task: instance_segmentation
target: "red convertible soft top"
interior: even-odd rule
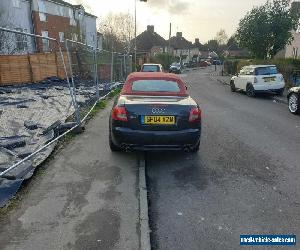
[[[122,95],[142,95],[161,96],[161,95],[168,96],[184,96],[182,97],[188,96],[185,85],[181,78],[177,75],[168,73],[158,72],[136,72],[132,73],[128,76],[124,85],[121,92]],[[160,80],[173,81],[178,83],[178,86],[180,90],[180,92],[150,92],[136,91],[132,91],[132,83],[139,80],[157,80],[155,79]]]

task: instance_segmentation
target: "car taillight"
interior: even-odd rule
[[[258,81],[256,77],[254,77],[254,83],[257,83]]]
[[[199,122],[201,119],[201,110],[198,108],[192,108],[190,112],[189,118],[189,122]]]
[[[113,120],[124,121],[128,121],[127,117],[127,113],[125,107],[119,107],[117,106],[113,108],[112,114],[112,118]]]

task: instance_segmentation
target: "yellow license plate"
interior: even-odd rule
[[[270,77],[268,78],[264,78],[264,81],[267,82],[275,81],[275,78],[274,77]]]
[[[175,116],[143,116],[142,118],[142,122],[143,124],[147,124],[151,125],[151,124],[171,125],[175,124]]]

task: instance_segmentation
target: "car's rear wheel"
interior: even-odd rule
[[[255,96],[255,92],[254,88],[252,84],[248,84],[246,87],[246,93],[248,97],[254,97]]]
[[[109,133],[109,144],[111,151],[115,151],[113,152],[117,151],[121,151],[121,148],[114,144],[112,140],[111,133]]]
[[[289,96],[288,101],[288,105],[289,109],[292,114],[298,114],[300,113],[299,100],[299,95],[295,93],[293,93]]]
[[[230,83],[231,92],[236,92],[236,88],[233,80],[231,80]]]

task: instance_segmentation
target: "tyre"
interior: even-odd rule
[[[236,92],[236,88],[233,80],[231,80],[230,83],[231,92]]]
[[[254,97],[255,96],[255,92],[254,88],[252,84],[248,84],[246,88],[246,93],[248,97]]]
[[[284,90],[284,88],[277,90],[276,93],[277,96],[283,96]]]
[[[298,94],[294,93],[292,93],[288,98],[288,105],[289,109],[292,114],[299,114],[300,112],[300,107],[299,103],[300,99]]]
[[[111,151],[116,152],[117,151],[121,151],[121,148],[114,144],[111,137],[111,133],[109,133],[109,144]]]

